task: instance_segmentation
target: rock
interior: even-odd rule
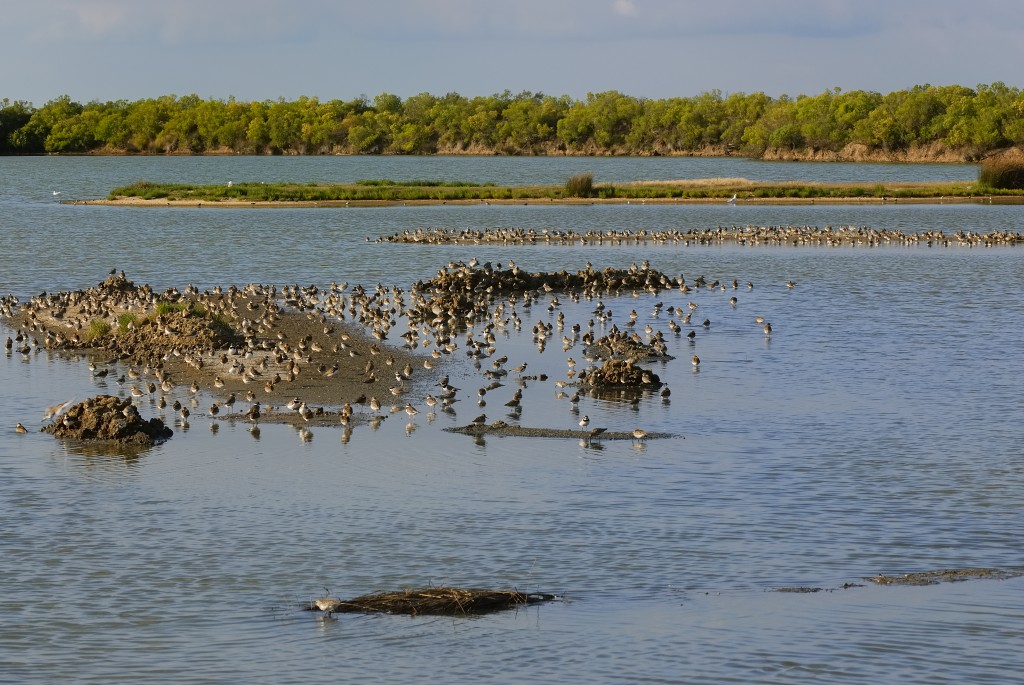
[[[634,388],[657,389],[663,385],[658,375],[651,371],[634,364],[632,360],[610,359],[601,366],[590,372],[584,381],[586,385],[596,389],[623,388]]]
[[[170,438],[174,433],[159,419],[153,418],[148,421],[143,420],[130,400],[107,395],[99,395],[74,405],[42,430],[60,438],[87,441],[108,441],[126,445],[149,446]]]

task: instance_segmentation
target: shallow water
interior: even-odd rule
[[[377,430],[357,425],[345,443],[340,428],[314,428],[307,443],[289,426],[265,425],[256,439],[242,423],[223,422],[215,435],[200,415],[165,444],[134,456],[96,454],[38,433],[14,434],[15,421],[37,428],[43,407],[68,398],[126,391],[112,381],[95,381],[81,361],[48,352],[0,357],[0,679],[15,682],[305,682],[340,678],[379,682],[1009,682],[1020,672],[1024,580],[980,581],[917,588],[837,587],[873,574],[978,566],[1021,569],[1023,475],[1015,351],[1024,322],[1024,252],[1018,248],[548,247],[438,247],[374,244],[365,238],[419,227],[690,228],[735,224],[862,225],[883,229],[1020,230],[1020,209],[995,205],[752,207],[499,207],[194,211],[68,206],[54,203],[44,170],[59,169],[60,185],[94,196],[142,171],[187,181],[198,169],[209,178],[255,178],[299,170],[312,180],[340,175],[336,159],[94,159],[2,159],[0,291],[25,294],[94,285],[114,266],[155,287],[262,282],[398,284],[430,276],[449,259],[514,260],[529,270],[621,266],[646,259],[663,272],[740,282],[739,290],[604,299],[620,328],[636,308],[638,325],[664,329],[676,361],[653,365],[672,390],[670,403],[649,395],[638,407],[585,397],[577,414],[551,384],[567,370],[558,332],[542,354],[529,338],[531,324],[554,319],[542,302],[523,312],[523,331],[499,338],[498,351],[552,377],[525,387],[521,424],[572,429],[583,413],[598,427],[669,432],[673,438],[643,442],[489,438],[482,442],[442,431],[480,413],[501,419],[514,383],[489,393],[481,410],[474,399],[482,378],[460,356],[443,369],[464,392],[454,415],[390,415]],[[565,601],[474,619],[343,616],[326,621],[298,607],[327,588],[341,597],[428,583],[557,592]],[[682,177],[755,175],[706,160],[599,160],[615,178],[663,178],[665,161]],[[358,177],[470,177],[461,160],[352,160]],[[531,173],[545,179],[577,169],[578,160],[481,160],[499,183]],[[655,301],[699,304],[694,344],[667,331],[668,314],[651,315]],[[561,298],[566,320],[587,322],[596,303]],[[806,595],[769,592],[785,585],[832,589]],[[759,314],[773,322],[770,340],[753,321]],[[806,178],[806,167],[766,166]],[[918,168],[893,167],[877,172],[919,174]]]

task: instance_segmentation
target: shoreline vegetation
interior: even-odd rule
[[[970,87],[921,85],[889,93],[835,88],[816,95],[770,97],[763,92],[722,94],[718,89],[691,96],[648,100],[613,91],[590,93],[582,99],[525,92],[472,97],[449,93],[439,97],[425,92],[405,99],[388,93],[346,101],[305,97],[251,102],[171,95],[135,101],[77,102],[64,94],[38,108],[25,101],[0,100],[0,154],[281,155],[368,155],[737,156],[769,160],[971,163],[1006,154],[1020,156],[1024,145],[1024,92],[997,82]]]
[[[105,199],[63,200],[69,204],[156,206],[263,207],[280,205],[297,206],[372,206],[408,203],[418,204],[529,203],[643,203],[726,202],[750,204],[771,203],[998,202],[1011,203],[1024,202],[1024,189],[996,189],[976,182],[832,183],[798,182],[763,183],[740,178],[727,178],[613,183],[594,183],[590,173],[571,177],[564,185],[524,186],[505,186],[468,182],[365,180],[350,184],[284,183],[236,183],[209,185],[165,184],[142,181],[113,189]]]

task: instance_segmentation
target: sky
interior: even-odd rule
[[[81,103],[195,94],[204,99],[255,101],[317,97],[322,101],[392,93],[404,98],[424,92],[439,96],[452,92],[468,97],[522,91],[579,98],[611,90],[642,98],[691,97],[711,90],[793,96],[818,94],[832,88],[889,92],[923,84],[974,86],[998,81],[1021,88],[1024,59],[1024,17],[1019,0],[142,0],[5,0],[0,34],[0,99],[31,102],[38,107],[64,94]]]

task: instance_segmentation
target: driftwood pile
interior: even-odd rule
[[[943,582],[960,582],[973,579],[998,579],[1003,580],[1020,576],[1023,572],[991,568],[971,568],[969,569],[948,569],[892,575],[881,575],[863,578],[866,580],[879,585],[905,585],[916,586],[931,585]]]
[[[555,600],[556,595],[543,593],[525,593],[514,590],[465,589],[450,587],[430,587],[424,588],[368,594],[348,600],[325,598],[316,599],[306,606],[307,610],[329,613],[383,613],[413,615],[447,615],[451,616],[479,614],[502,610],[524,605]]]

